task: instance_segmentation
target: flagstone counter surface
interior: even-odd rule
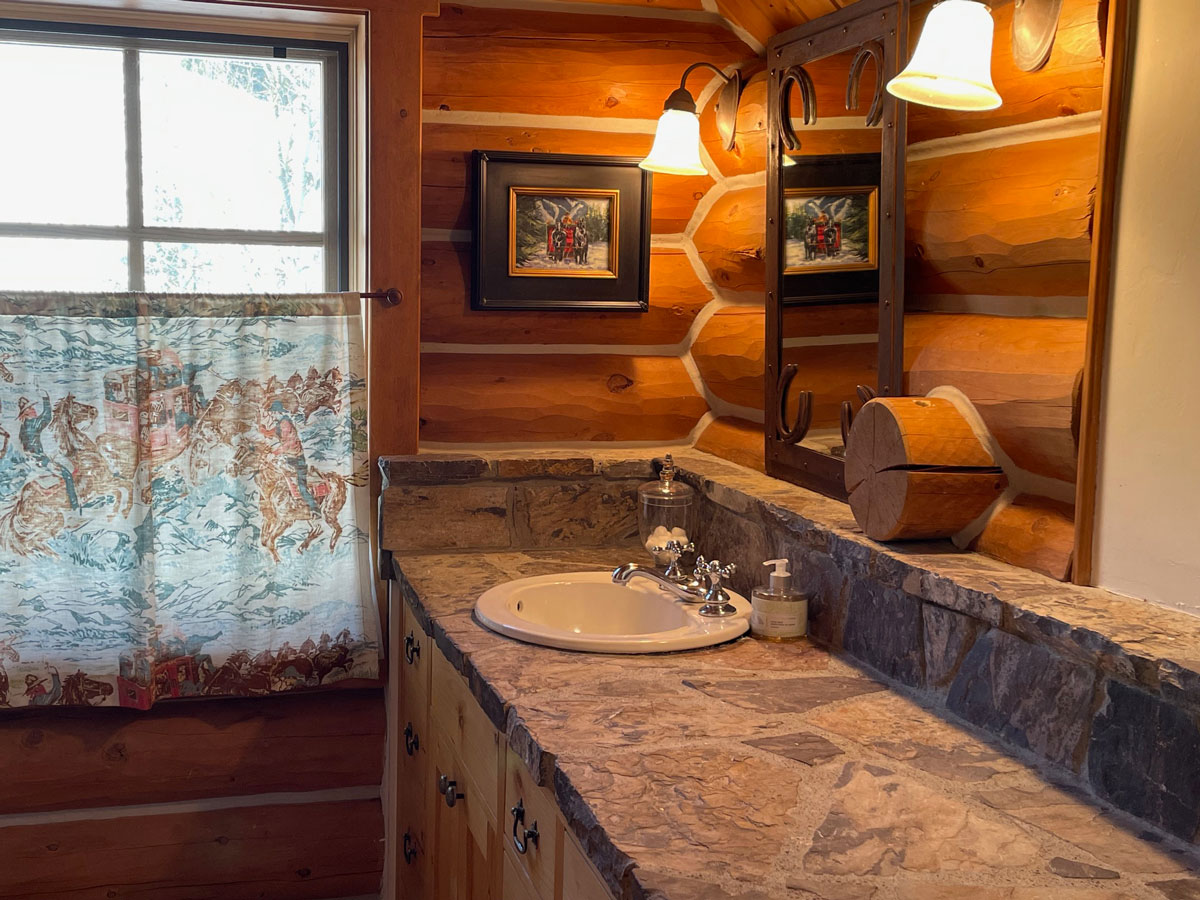
[[[619,897],[661,900],[783,900],[1195,900],[1200,897],[1200,862],[1194,848],[1087,795],[1068,772],[979,730],[940,704],[934,695],[873,674],[852,658],[808,643],[770,644],[746,638],[714,648],[667,655],[615,656],[570,653],[516,642],[485,630],[471,616],[476,597],[493,585],[532,575],[606,569],[639,558],[636,549],[593,548],[507,549],[442,553],[396,552],[392,561],[401,591],[450,661],[464,674],[476,699],[543,784],[551,786],[566,821]]]

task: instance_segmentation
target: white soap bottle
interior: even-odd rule
[[[769,576],[767,585],[756,587],[752,590],[750,628],[752,635],[770,641],[786,641],[797,640],[806,634],[808,607],[807,597],[792,588],[788,559],[775,559],[764,562],[764,566],[775,566],[774,571]]]

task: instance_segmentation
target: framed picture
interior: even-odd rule
[[[607,310],[648,310],[651,174],[638,167],[638,158],[525,153],[476,150],[472,158],[475,172],[472,309]]]
[[[878,186],[795,188],[785,191],[784,203],[785,227],[785,274],[857,270],[873,270],[878,268]]]
[[[783,203],[781,255],[783,269],[784,303],[789,305],[876,301],[879,289],[879,199],[881,167],[880,153],[789,157],[792,163],[781,168]]]

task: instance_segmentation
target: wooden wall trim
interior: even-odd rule
[[[605,15],[619,17],[653,18],[722,25],[737,33],[735,25],[715,10],[709,8],[700,0],[695,0],[694,5],[688,3],[684,0],[675,0],[669,5],[659,3],[653,6],[615,0],[583,0],[577,3],[566,0],[467,0],[452,4],[456,6],[502,9],[527,10],[580,15]]]
[[[1100,173],[1096,192],[1092,251],[1089,275],[1088,315],[1081,400],[1078,472],[1075,501],[1076,545],[1072,579],[1076,584],[1093,584],[1095,567],[1095,522],[1104,355],[1107,341],[1114,253],[1114,223],[1119,187],[1121,157],[1127,114],[1127,89],[1130,72],[1130,37],[1133,25],[1132,0],[1109,0],[1100,143]]]
[[[658,119],[642,118],[610,118],[593,116],[514,113],[501,111],[449,110],[427,108],[422,111],[423,124],[502,126],[525,128],[549,128],[561,130],[575,130],[605,133],[655,134]]]
[[[126,818],[198,813],[219,810],[240,809],[264,806],[300,806],[317,803],[380,799],[380,786],[375,784],[356,787],[213,797],[167,802],[16,813],[0,815],[0,829],[33,825],[48,825],[67,822],[120,820]]]

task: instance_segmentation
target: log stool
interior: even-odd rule
[[[852,423],[846,447],[845,476],[851,510],[862,531],[874,540],[929,539],[952,537],[980,516],[1007,488],[1007,478],[969,424],[949,400],[937,397],[876,398],[865,404]]]

